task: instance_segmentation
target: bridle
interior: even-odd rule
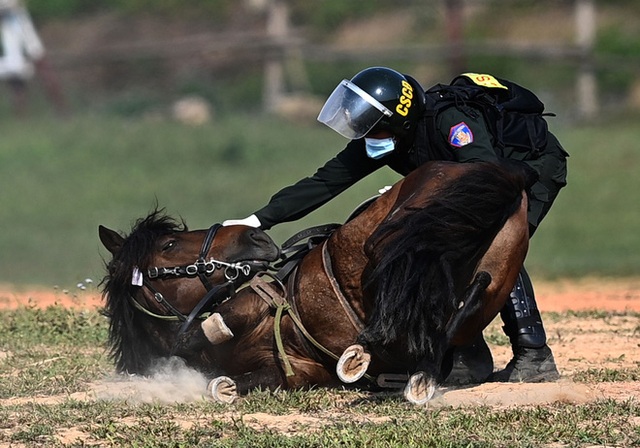
[[[246,277],[250,275],[252,266],[247,262],[230,263],[212,258],[206,259],[208,253],[221,224],[214,224],[208,230],[196,261],[192,264],[172,267],[152,267],[147,269],[146,273],[139,273],[142,277],[142,285],[152,292],[154,299],[165,308],[171,314],[167,315],[153,313],[142,305],[131,295],[130,299],[134,307],[145,314],[158,319],[183,322],[177,334],[176,342],[186,332],[195,319],[204,319],[210,315],[210,310],[214,307],[229,299],[235,295],[235,281],[242,275]],[[207,292],[190,313],[186,315],[177,309],[152,285],[151,281],[168,277],[195,277],[199,277]],[[217,285],[212,285],[209,277],[218,269],[224,269],[225,282]]]

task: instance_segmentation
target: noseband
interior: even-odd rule
[[[204,259],[209,251],[218,230],[223,225],[219,224],[215,224],[209,228],[204,240],[197,260],[192,264],[184,266],[166,267],[152,267],[147,270],[147,279],[154,279],[168,277],[187,277],[198,276],[208,292],[212,287],[208,277],[214,273],[216,269],[225,269],[224,273],[227,281],[235,281],[241,274],[248,276],[251,271],[251,266],[247,263],[229,263],[211,258],[208,260]]]
[[[147,309],[131,296],[131,300],[134,306],[139,310],[150,316],[165,320],[180,320],[182,324],[178,332],[176,343],[191,325],[196,318],[206,318],[211,308],[231,298],[235,293],[234,283],[240,275],[249,276],[251,272],[251,266],[247,263],[229,263],[211,258],[205,259],[210,249],[217,232],[223,225],[214,223],[208,230],[203,242],[198,258],[193,264],[170,267],[150,267],[146,273],[142,273],[142,284],[152,292],[156,301],[162,304],[172,315],[161,315],[153,313]],[[169,277],[194,277],[197,275],[208,292],[187,316],[177,309],[151,284],[151,280]],[[218,285],[212,285],[209,278],[217,269],[223,269],[226,281]]]

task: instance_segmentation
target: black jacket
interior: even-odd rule
[[[293,185],[286,187],[274,195],[266,206],[255,212],[261,223],[261,228],[266,230],[279,223],[297,220],[312,212],[366,176],[384,166],[388,166],[401,175],[405,175],[429,160],[451,160],[460,162],[493,161],[506,152],[496,150],[492,136],[481,113],[467,108],[463,110],[451,107],[440,112],[435,118],[435,132],[431,131],[428,120],[432,120],[426,112],[418,124],[413,141],[398,142],[393,152],[377,161],[366,155],[364,138],[349,142],[345,148],[316,172],[313,176],[302,179]],[[566,154],[553,136],[543,152],[534,158],[520,152],[510,152],[511,156],[529,163],[539,174],[538,189],[541,195],[541,201],[549,204],[530,216],[530,221],[535,227],[546,213],[559,189],[566,184]],[[462,127],[468,139],[461,143],[453,134]],[[554,163],[553,169],[544,169],[548,163],[536,161],[545,158]],[[550,189],[555,190],[551,196],[541,191]]]

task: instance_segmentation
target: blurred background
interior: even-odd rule
[[[42,46],[24,44],[25,71],[13,73],[0,71],[3,92],[0,108],[0,283],[68,288],[88,278],[98,282],[104,274],[104,260],[109,258],[96,236],[99,223],[123,233],[158,205],[196,230],[226,219],[243,218],[265,204],[277,190],[309,174],[344,147],[346,140],[315,121],[322,104],[338,82],[369,66],[384,65],[412,75],[426,88],[466,71],[484,72],[512,80],[535,91],[555,116],[547,121],[571,155],[568,185],[533,240],[527,266],[534,279],[591,276],[634,276],[640,266],[639,150],[640,126],[640,2],[629,0],[408,0],[392,2],[377,0],[72,0],[30,0],[22,3]],[[390,170],[381,170],[300,222],[279,225],[268,233],[279,243],[309,225],[343,221],[357,205],[399,178]],[[0,0],[0,18],[7,18],[16,0]]]

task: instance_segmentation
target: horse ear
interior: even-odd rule
[[[122,247],[124,240],[125,239],[116,232],[101,225],[99,225],[99,237],[103,245],[114,255],[119,252]]]

